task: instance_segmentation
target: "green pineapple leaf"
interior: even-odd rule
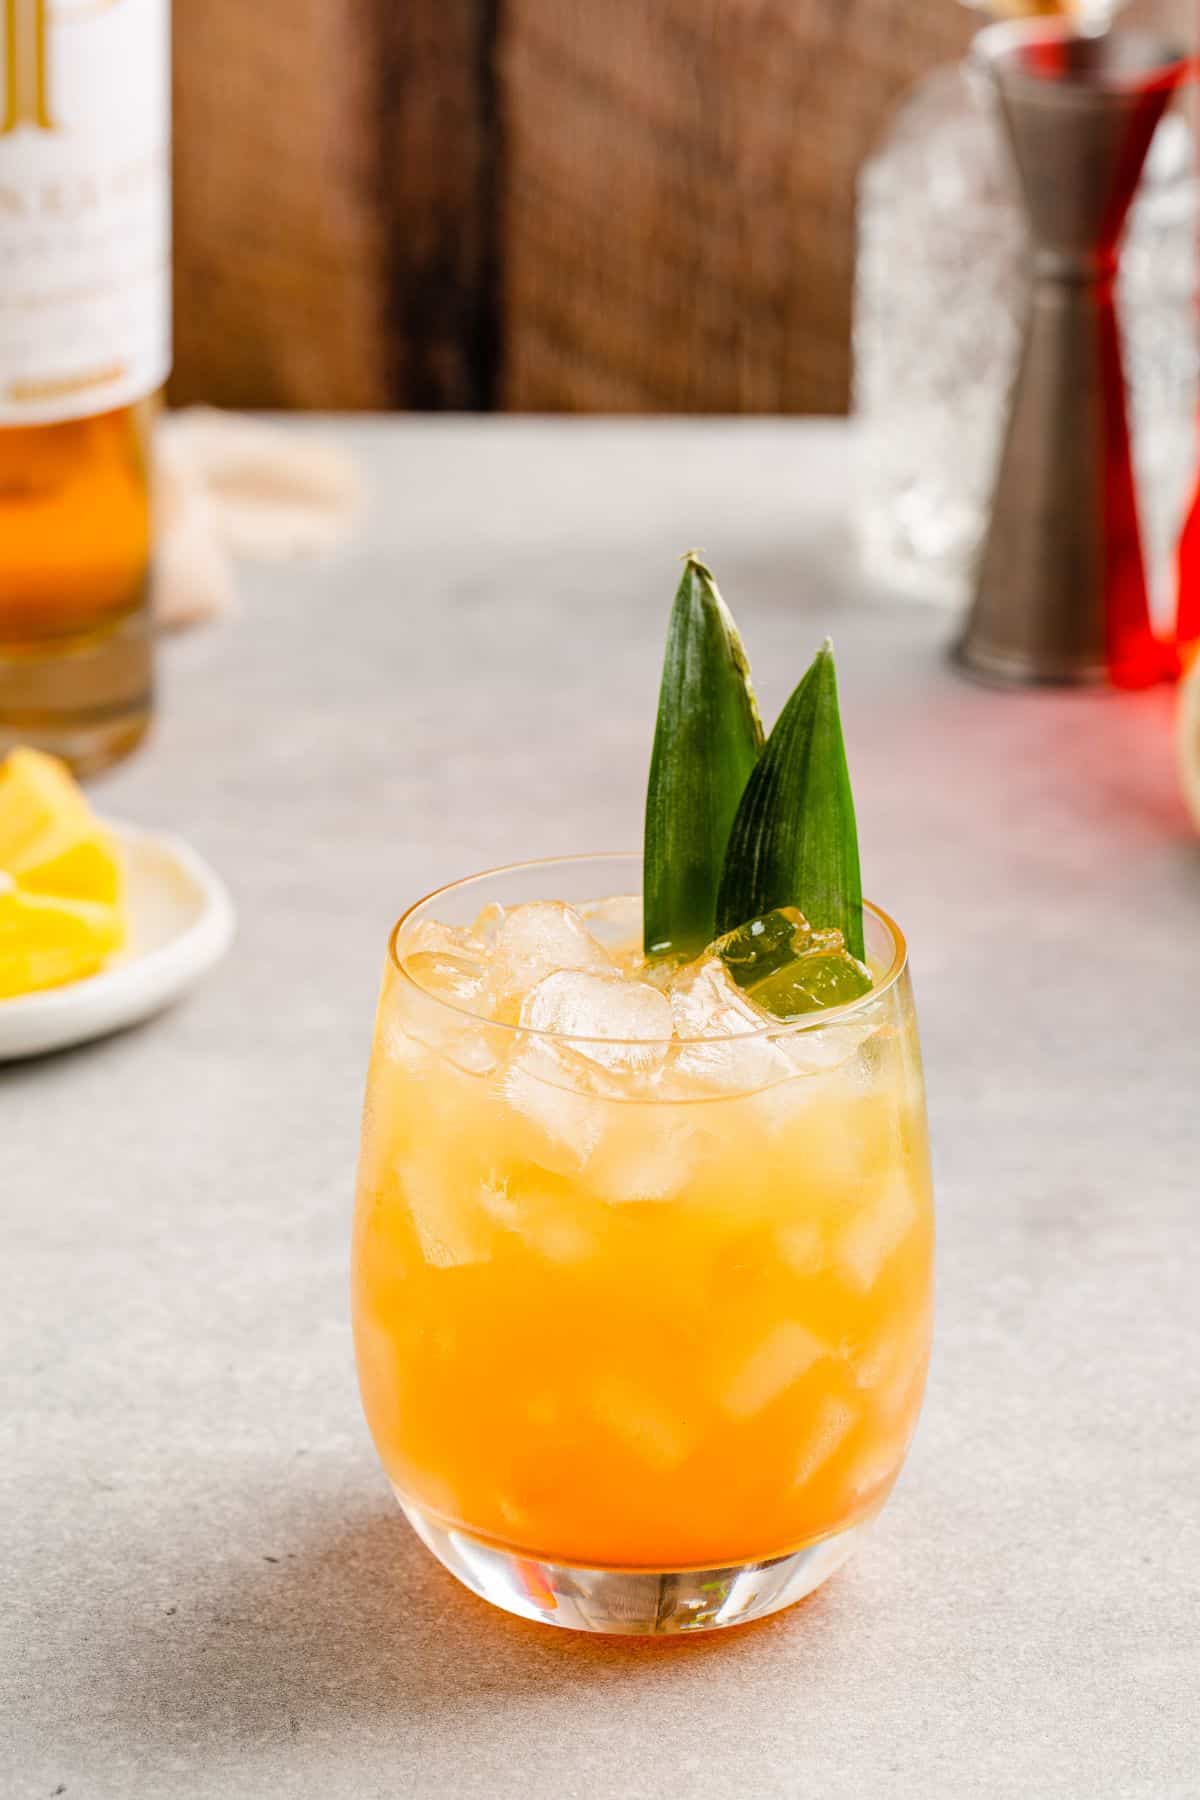
[[[761,756],[748,779],[729,836],[716,906],[716,928],[722,934],[782,906],[798,907],[814,928],[841,930],[849,954],[862,961],[865,954],[858,836],[839,710],[833,648],[828,638],[779,716]]]
[[[644,943],[647,956],[695,955],[714,939],[717,893],[731,825],[763,744],[762,729],[741,637],[708,569],[695,553],[688,554],[670,619],[646,801],[644,848]]]

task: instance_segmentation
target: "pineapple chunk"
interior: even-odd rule
[[[52,757],[30,749],[16,749],[0,767],[0,866],[28,891],[118,906],[121,900],[121,865],[111,835],[94,819],[81,792],[65,766]]]
[[[95,973],[124,941],[124,924],[118,908],[90,901],[56,898],[25,892],[7,875],[0,872],[0,999],[61,985]]]
[[[0,765],[0,999],[56,986],[93,974],[124,941],[126,932],[121,861],[112,835],[95,819],[67,767],[56,759],[30,748],[17,748]]]

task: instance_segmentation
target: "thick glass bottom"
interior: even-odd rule
[[[963,673],[988,686],[1009,688],[1015,686],[1095,686],[1109,681],[1109,670],[1102,656],[1094,660],[1073,659],[1046,663],[1030,656],[998,650],[988,644],[973,639],[969,632],[951,648],[951,659]]]
[[[707,1570],[655,1571],[595,1569],[528,1559],[441,1523],[397,1492],[401,1507],[420,1540],[459,1581],[477,1595],[514,1614],[567,1629],[605,1634],[651,1636],[713,1631],[763,1618],[806,1597],[847,1561],[872,1520],[861,1520],[804,1548],[775,1559]]]
[[[107,628],[79,638],[13,645],[0,640],[0,754],[22,743],[64,758],[79,776],[93,775],[128,754],[145,735],[152,713],[152,634],[148,610],[140,609]]]

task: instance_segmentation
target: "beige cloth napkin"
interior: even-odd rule
[[[275,561],[317,555],[334,549],[352,534],[365,504],[362,481],[353,460],[333,441],[199,406],[166,415],[158,422],[155,444],[157,529],[154,609],[160,622],[168,628],[194,625],[227,613],[236,603],[236,558]]]

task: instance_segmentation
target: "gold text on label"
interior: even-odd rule
[[[51,106],[51,27],[57,23],[76,22],[109,10],[121,0],[82,0],[82,4],[53,6],[50,0],[0,0],[3,22],[2,40],[4,65],[3,110],[0,120],[0,135],[10,134],[23,125],[48,132],[56,129]]]

